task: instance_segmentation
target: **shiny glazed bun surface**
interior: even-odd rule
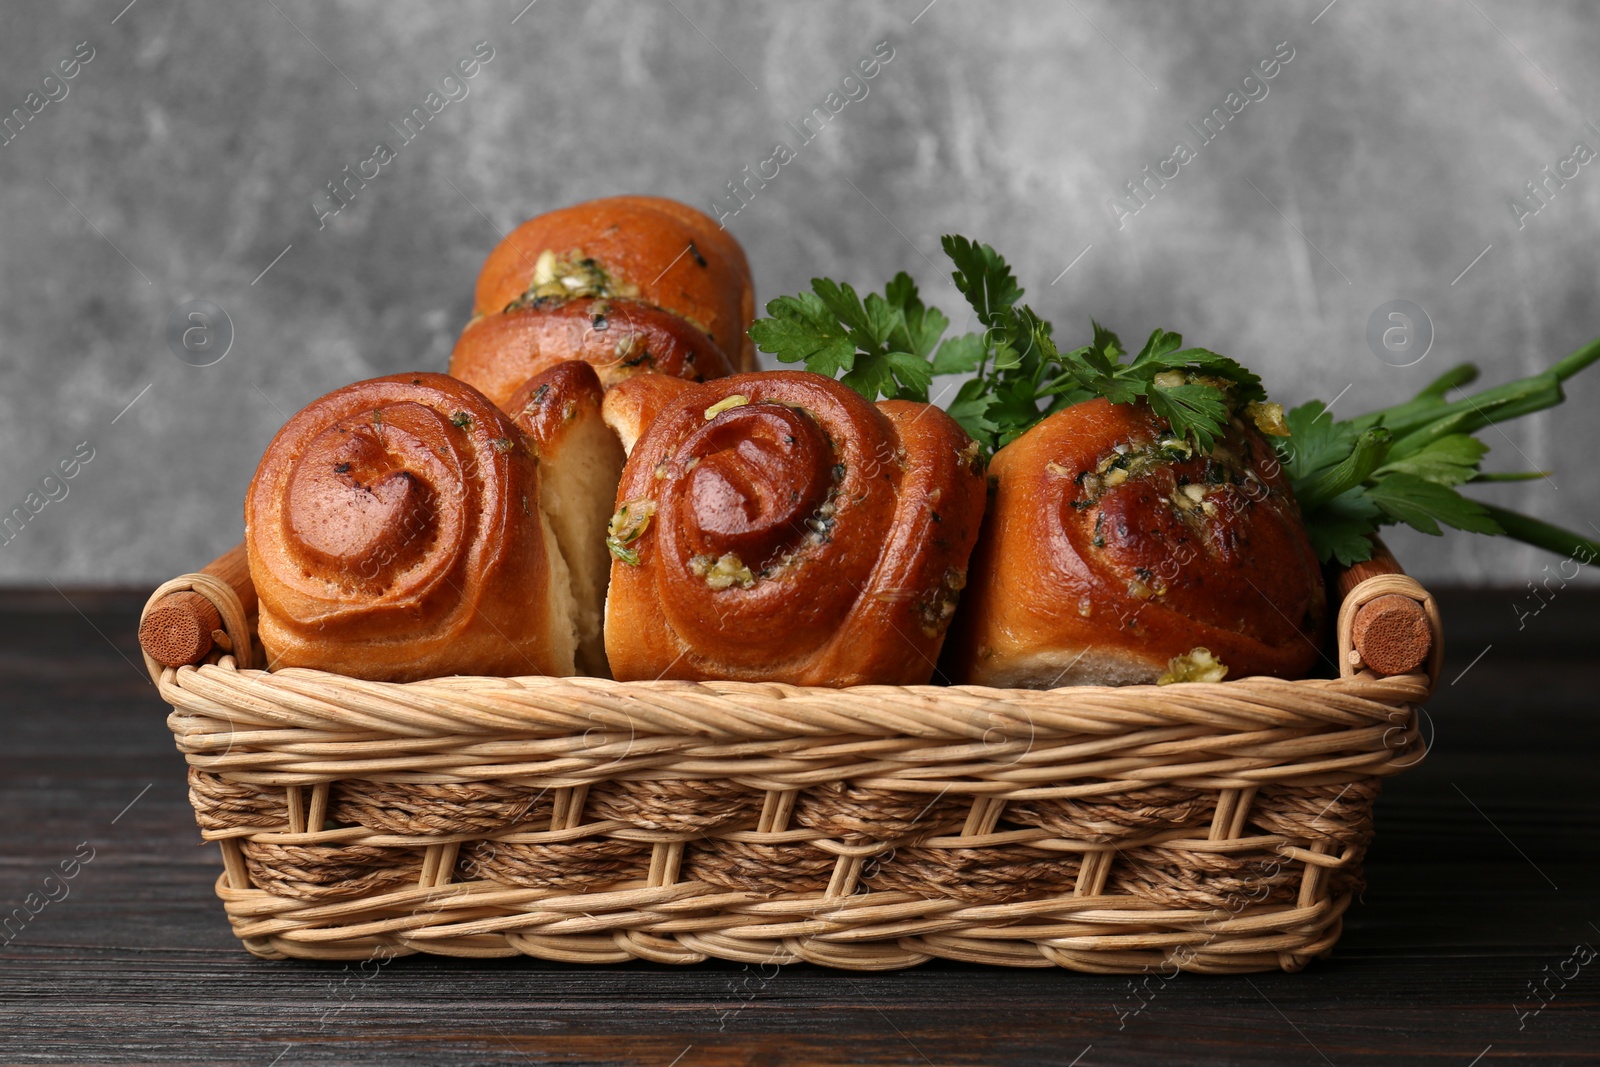
[[[259,634],[271,667],[314,667],[362,678],[403,681],[453,674],[571,674],[575,642],[568,578],[539,510],[539,463],[527,436],[477,390],[443,374],[417,373],[361,381],[322,397],[291,418],[269,445],[246,496],[246,541],[250,570],[260,601]]]
[[[511,395],[523,381],[559,363],[577,358],[593,365],[605,387],[649,373],[691,380],[724,377],[734,370],[726,355],[700,331],[672,313],[632,300],[585,297],[543,307],[522,307],[472,320],[459,338],[450,363],[452,374],[475,385],[499,406],[509,407]]]
[[[1092,400],[1052,415],[996,454],[989,471],[994,493],[950,652],[958,681],[1004,687],[1154,682],[1167,670],[1169,660],[1203,646],[1222,661],[1232,679],[1251,675],[1304,676],[1317,662],[1327,603],[1322,574],[1285,476],[1268,441],[1238,419],[1209,456],[1195,452],[1146,407]]]
[[[497,403],[505,403],[517,384],[558,361],[579,358],[594,363],[607,387],[630,375],[652,371],[701,381],[756,367],[755,348],[747,335],[756,307],[747,259],[736,241],[709,217],[681,203],[657,197],[622,196],[591,201],[553,211],[523,223],[492,251],[478,277],[473,315],[452,356],[451,373],[479,387]]]
[[[981,521],[984,493],[976,446],[945,413],[927,405],[896,401],[873,404],[831,379],[805,372],[777,372],[729,377],[690,388],[668,404],[636,443],[625,467],[611,530],[615,558],[606,615],[606,648],[618,680],[661,678],[770,680],[812,685],[913,684],[930,680]]]

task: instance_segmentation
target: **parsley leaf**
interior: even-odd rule
[[[976,243],[965,237],[957,235],[946,235],[941,240],[942,247],[956,268],[952,277],[957,288],[967,300],[982,323],[991,328],[1001,324],[1007,312],[1024,293],[1004,259],[989,245]]]
[[[932,359],[933,372],[937,375],[965,373],[974,371],[985,357],[987,351],[981,336],[970,333],[942,340]]]
[[[1356,436],[1349,452],[1340,462],[1324,468],[1296,484],[1296,496],[1305,510],[1314,510],[1323,502],[1342,495],[1366,482],[1387,455],[1393,439],[1392,434],[1384,427],[1373,427]]]
[[[803,362],[808,370],[836,378],[872,401],[880,396],[927,402],[929,385],[942,364],[952,371],[971,370],[982,342],[958,337],[940,343],[950,321],[939,309],[923,305],[912,277],[902,271],[889,282],[883,294],[869,293],[863,299],[852,286],[824,278],[813,279],[810,292],[776,298],[767,305],[768,318],[756,321],[749,333],[760,349],[787,363]]]
[[[870,400],[882,395],[890,396],[895,394],[892,369],[886,360],[863,360],[856,367],[842,376],[841,382]]]
[[[1477,476],[1480,462],[1490,448],[1469,434],[1449,434],[1433,440],[1416,452],[1399,459],[1393,459],[1377,469],[1378,475],[1401,473],[1412,475],[1446,486],[1453,486],[1472,480]]]
[[[829,377],[853,368],[856,346],[845,329],[817,296],[811,293],[780,297],[767,304],[768,318],[757,321],[750,329],[751,336],[762,350],[774,354],[782,362],[791,363],[804,361],[809,369]]]
[[[1314,549],[1323,561],[1334,559],[1344,566],[1370,559],[1372,554],[1371,536],[1379,529],[1381,509],[1369,499],[1363,489],[1355,487],[1327,502],[1318,512],[1318,521],[1308,524],[1308,532]]]
[[[1406,473],[1396,473],[1380,479],[1366,490],[1367,496],[1393,520],[1405,523],[1425,533],[1439,535],[1441,531],[1437,524],[1441,522],[1459,529],[1486,534],[1503,533],[1501,526],[1489,516],[1481,504],[1463,496],[1453,488]]]
[[[1186,383],[1168,387],[1158,384],[1152,385],[1146,395],[1152,409],[1169,422],[1175,435],[1181,438],[1193,436],[1202,451],[1209,451],[1232,413],[1233,406],[1228,395],[1216,386]]]
[[[990,411],[995,405],[997,398],[988,388],[987,383],[979,378],[971,378],[959,388],[953,401],[946,406],[947,413],[976,441],[985,442],[994,440],[1000,425],[990,417]]]
[[[1288,438],[1278,439],[1276,443],[1291,480],[1299,483],[1322,469],[1336,465],[1351,451],[1358,435],[1355,425],[1349,422],[1336,422],[1321,401],[1312,400],[1289,411],[1285,418],[1291,432]]]
[[[925,357],[902,351],[888,352],[882,360],[892,374],[899,387],[894,395],[926,403],[928,399],[928,390],[934,375],[933,367]],[[880,390],[887,394],[888,389]]]

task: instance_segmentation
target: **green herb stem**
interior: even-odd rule
[[[1351,420],[1362,428],[1383,424],[1396,435],[1396,453],[1406,454],[1447,433],[1472,433],[1493,423],[1526,415],[1560,404],[1565,399],[1560,383],[1600,359],[1600,337],[1561,360],[1549,370],[1450,401],[1443,399],[1450,389],[1463,388],[1478,378],[1478,368],[1470,363],[1460,364],[1441,375],[1410,400]],[[1405,440],[1420,433],[1416,440]]]
[[[1551,472],[1545,471],[1530,471],[1528,472],[1479,472],[1468,480],[1473,483],[1534,481],[1551,478]]]
[[[1564,381],[1600,359],[1600,338],[1596,338],[1573,352],[1553,366],[1549,372],[1559,381]]]
[[[1495,505],[1484,503],[1482,507],[1502,528],[1506,536],[1560,555],[1578,558],[1584,563],[1600,557],[1600,542],[1535,518]]]
[[[1395,453],[1402,455],[1415,451],[1437,437],[1452,433],[1471,433],[1495,423],[1537,412],[1561,403],[1564,397],[1559,381],[1552,372],[1546,371],[1446,403],[1410,403],[1357,420],[1364,426],[1381,423],[1392,431],[1396,439]]]
[[[1433,399],[1441,399],[1451,388],[1463,388],[1477,380],[1480,375],[1480,370],[1475,364],[1469,362],[1458,365],[1445,372],[1417,394],[1416,400]]]

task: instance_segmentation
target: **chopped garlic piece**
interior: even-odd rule
[[[1186,440],[1174,437],[1169,437],[1160,441],[1158,445],[1160,450],[1175,456],[1180,455],[1186,459],[1192,457],[1193,447]]]
[[[1167,671],[1157,679],[1157,686],[1186,682],[1221,682],[1226,676],[1229,669],[1205,647],[1197,647],[1185,654],[1173,657],[1169,661]]]
[[[737,407],[746,405],[750,402],[748,396],[740,394],[732,394],[705,409],[704,416],[706,422],[715,419],[720,413]]]
[[[614,514],[608,525],[606,544],[613,557],[626,564],[638,566],[640,562],[638,549],[629,547],[643,535],[656,511],[655,502],[646,498],[624,503]]]
[[[536,260],[535,269],[532,281],[535,287],[549,284],[555,280],[557,273],[556,256],[553,250],[547,249],[540,253]]]
[[[1214,488],[1198,483],[1190,483],[1175,490],[1170,499],[1179,510],[1187,512],[1198,508],[1211,515],[1215,510],[1215,505],[1206,499],[1207,495]]]
[[[1282,406],[1274,402],[1251,401],[1246,407],[1246,411],[1259,431],[1268,435],[1282,437],[1290,437],[1290,430],[1286,423]]]
[[[546,301],[562,301],[586,297],[636,297],[639,291],[637,286],[611,277],[601,264],[576,248],[561,256],[552,249],[545,249],[537,257],[528,289],[507,308],[539,306]]]
[[[711,590],[720,591],[737,584],[744,588],[749,588],[755,584],[755,576],[736,554],[730,552],[722,555],[713,562],[705,563],[710,557],[696,557],[691,562],[691,568],[699,574],[703,567],[703,576]]]

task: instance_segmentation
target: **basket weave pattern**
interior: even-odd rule
[[[757,683],[622,683],[590,678],[451,678],[405,684],[366,682],[306,669],[264,672],[236,597],[225,584],[190,574],[156,591],[192,588],[217,602],[230,639],[213,664],[171,670],[149,661],[190,769],[191,797],[203,837],[220,842],[225,868],[216,886],[237,936],[258,956],[345,959],[414,952],[595,962],[804,961],[853,969],[905,968],[935,957],[1113,973],[1165,967],[1216,973],[1298,968],[1331,949],[1360,880],[1378,782],[1421,758],[1416,709],[1428,697],[1441,653],[1437,610],[1417,582],[1396,574],[1367,579],[1345,600],[1339,622],[1340,679],[1022,691],[935,686],[816,689]],[[1349,665],[1349,615],[1357,604],[1395,591],[1424,603],[1436,636],[1430,672],[1383,678]]]

